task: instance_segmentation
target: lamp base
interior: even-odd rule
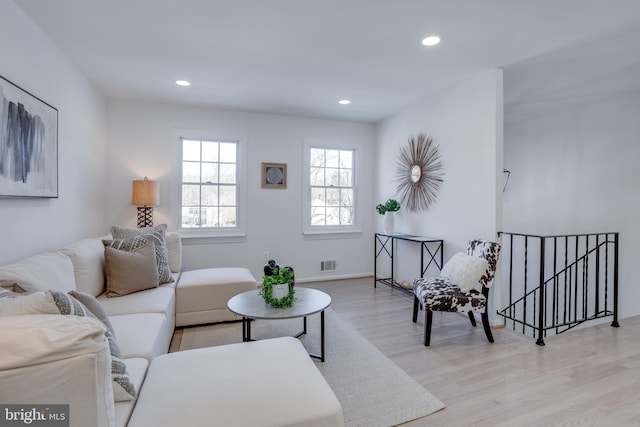
[[[153,227],[153,207],[149,206],[142,207],[137,207],[137,228],[149,227]]]

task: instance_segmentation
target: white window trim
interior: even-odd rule
[[[176,230],[178,230],[185,244],[196,244],[219,243],[238,242],[244,240],[247,234],[248,199],[247,192],[247,143],[246,137],[235,135],[222,135],[218,132],[177,129],[173,131],[173,139],[175,143],[174,172],[171,180],[170,201],[171,222]],[[180,219],[181,215],[181,194],[180,185],[182,181],[182,149],[181,139],[190,139],[214,141],[238,141],[237,176],[237,195],[238,207],[236,227],[215,229],[209,228],[204,229],[182,228]]]
[[[334,238],[342,238],[357,237],[362,233],[361,226],[360,210],[358,206],[360,202],[360,196],[358,187],[359,165],[359,148],[345,144],[326,143],[322,141],[312,140],[304,140],[303,147],[303,171],[302,202],[303,206],[302,231],[305,238],[313,239]],[[311,214],[310,170],[310,148],[320,148],[342,150],[353,150],[354,154],[354,160],[353,187],[355,203],[354,206],[354,225],[332,226],[311,226],[311,222],[310,218]]]

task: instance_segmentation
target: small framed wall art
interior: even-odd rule
[[[286,189],[287,177],[287,163],[271,163],[263,162],[262,165],[261,184],[262,188],[281,189]]]
[[[58,110],[16,85],[0,76],[0,197],[25,197],[58,198]]]

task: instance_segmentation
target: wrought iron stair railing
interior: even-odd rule
[[[502,294],[508,301],[507,306],[496,313],[505,318],[505,324],[511,323],[514,330],[522,328],[522,333],[532,333],[538,345],[545,345],[544,340],[549,331],[559,334],[590,320],[613,316],[612,326],[618,327],[618,247],[619,233],[601,233],[543,236],[506,232],[499,232],[502,239],[502,280],[509,288]]]

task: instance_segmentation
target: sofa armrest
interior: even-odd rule
[[[86,317],[49,315],[24,315],[18,316],[0,317],[0,401],[4,404],[70,404],[70,426],[96,425],[101,426],[114,426],[114,408],[109,349],[104,333],[104,328],[99,321]]]

